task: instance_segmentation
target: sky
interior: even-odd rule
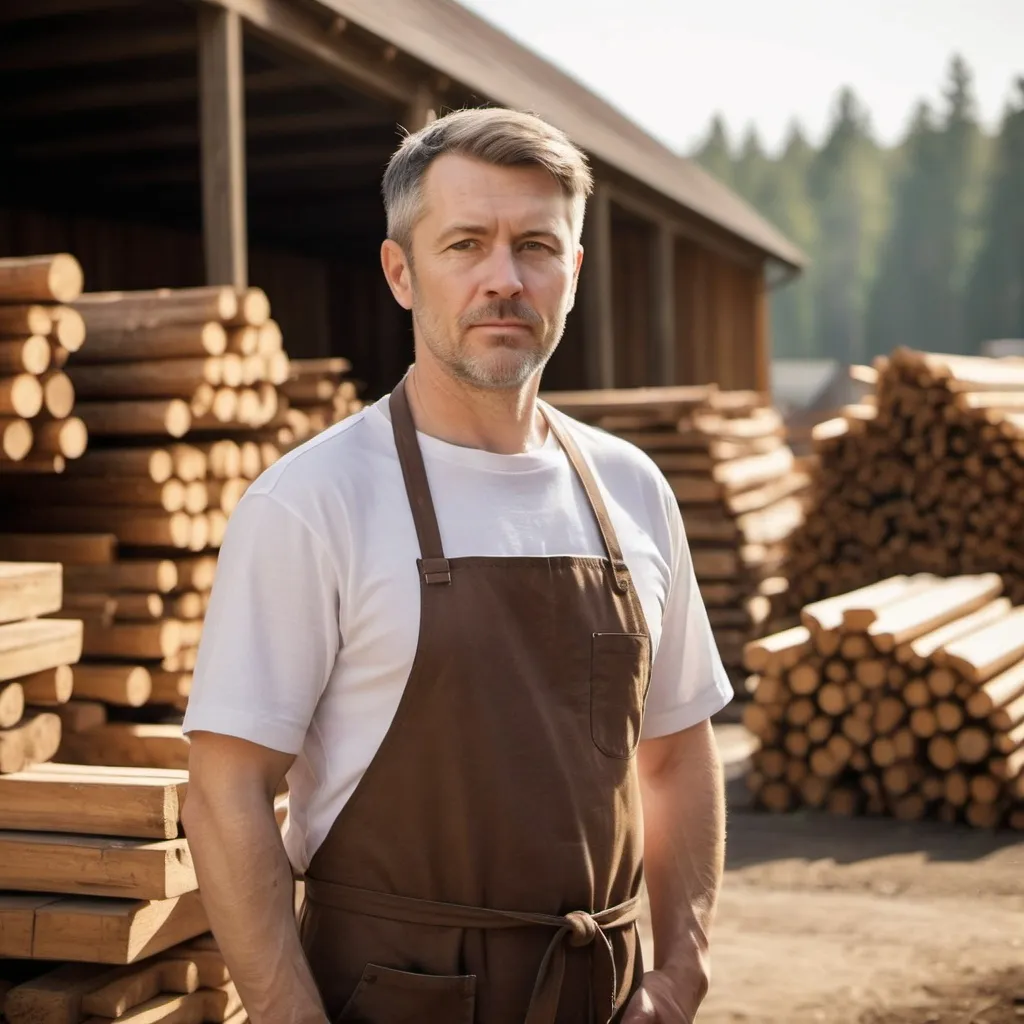
[[[839,88],[851,85],[869,110],[877,139],[888,146],[899,140],[919,99],[940,103],[948,63],[954,52],[963,55],[974,73],[978,112],[987,129],[997,126],[1015,77],[1024,75],[1024,0],[701,0],[459,0],[576,77],[673,148],[689,152],[702,137],[713,114],[721,112],[734,139],[753,123],[770,151],[779,147],[795,117],[816,144],[822,137]]]

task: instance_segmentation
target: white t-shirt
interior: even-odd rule
[[[293,867],[303,872],[375,754],[395,714],[412,665],[419,628],[419,551],[385,399],[331,428],[285,456],[251,485],[229,521],[207,613],[184,728],[231,735],[298,756],[289,773],[290,800],[285,842]],[[698,591],[678,506],[660,471],[639,448],[569,419],[568,424],[600,483],[652,637],[653,667],[642,737],[659,737],[690,727],[720,710],[732,696]],[[510,456],[456,446],[419,434],[446,557],[605,555],[596,521],[572,467],[551,432],[542,449]]]

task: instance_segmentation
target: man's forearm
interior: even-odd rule
[[[709,934],[723,871],[725,835],[724,784],[720,760],[710,723],[704,723],[674,737],[651,741],[651,747],[642,756],[642,778],[645,825],[645,870],[651,906],[656,968],[675,981],[676,994],[685,1000],[684,1010],[692,1020],[705,994],[709,978]]]
[[[233,806],[211,806],[199,792],[189,792],[186,826],[204,903],[214,933],[252,1024],[325,1024],[326,1017],[302,948],[295,920],[292,873],[270,802],[262,792],[254,792],[242,801],[232,800]]]

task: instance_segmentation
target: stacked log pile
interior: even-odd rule
[[[547,393],[541,397],[574,417],[614,433],[644,449],[664,473],[680,505],[691,548],[695,572],[723,660],[733,677],[741,671],[743,643],[763,634],[771,612],[771,597],[786,585],[780,577],[790,535],[802,520],[802,493],[810,481],[807,473],[799,466],[786,442],[781,417],[755,392],[722,392],[712,386]]]
[[[67,304],[80,297],[84,278],[79,263],[67,253],[44,256],[0,259],[0,474],[61,472],[67,459],[78,459],[86,449],[88,434],[82,419],[72,415],[76,393],[64,369],[70,355],[82,348],[86,332],[83,316]]]
[[[1008,596],[1016,603],[1024,602],[1024,360],[939,355],[900,349],[876,366],[876,390],[870,401],[845,409],[842,415],[818,425],[813,432],[817,461],[806,521],[793,537],[785,572],[790,588],[780,603],[780,613],[794,617],[804,605],[896,573],[932,572],[942,576],[993,571],[1002,575]]]
[[[274,440],[283,446],[292,447],[362,409],[357,383],[346,378],[352,366],[346,359],[337,357],[321,359],[290,359],[290,375],[280,389],[287,402],[271,425],[275,428]]]
[[[47,764],[0,779],[0,959],[0,982],[0,1010],[9,1024],[76,1024],[109,1020],[243,1023],[245,1015],[222,958],[210,934],[186,840],[181,836],[179,816],[187,784],[187,772],[143,769],[94,768],[65,764]]]
[[[973,826],[1024,828],[1024,606],[1011,605],[998,574],[987,573],[943,579],[929,574],[897,575],[857,590],[805,606],[800,625],[748,645],[744,654],[753,701],[744,708],[744,723],[761,741],[748,782],[758,804],[781,812],[797,806],[822,807],[839,814],[888,814],[905,821],[933,817],[949,822],[964,821]]]
[[[90,341],[66,366],[81,399],[78,408],[94,439],[87,453],[58,478],[19,478],[0,484],[0,498],[9,497],[0,515],[0,552],[32,552],[66,565],[66,610],[85,620],[83,658],[74,684],[78,711],[66,724],[60,759],[89,764],[180,768],[187,764],[187,745],[179,732],[219,548],[229,516],[252,480],[279,457],[281,448],[260,434],[279,409],[278,385],[288,377],[288,362],[264,292],[215,287],[82,296],[75,304],[87,323]]]
[[[82,622],[72,618],[58,619],[44,617],[60,613],[62,604],[61,564],[2,561],[0,565],[0,744],[0,775],[21,771],[26,767],[49,761],[58,751],[62,733],[61,706],[70,699],[72,667],[81,656],[83,637]]]

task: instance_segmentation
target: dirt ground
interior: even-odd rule
[[[723,740],[731,777],[727,873],[714,935],[712,988],[697,1021],[706,1024],[1024,1024],[1024,835],[868,819],[850,820],[809,813],[773,815],[750,811],[740,776],[743,738],[729,734]]]

